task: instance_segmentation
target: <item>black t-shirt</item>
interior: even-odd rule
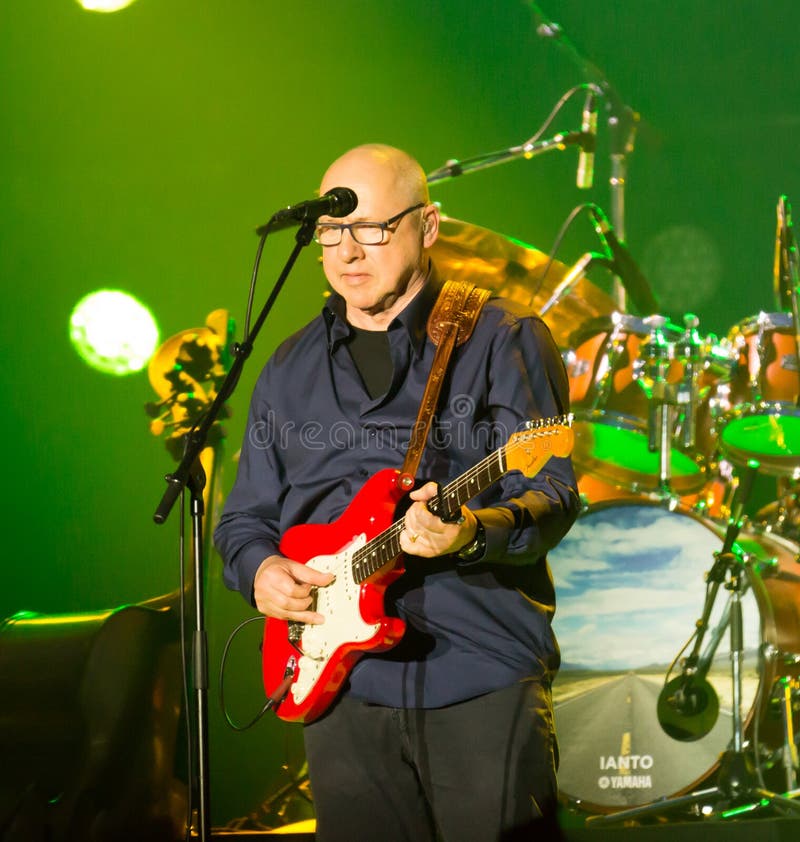
[[[347,346],[370,397],[374,399],[386,393],[391,382],[393,371],[387,330],[374,331],[355,327],[351,325],[352,335]]]

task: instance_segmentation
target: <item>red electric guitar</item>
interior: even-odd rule
[[[397,504],[406,492],[399,488],[397,469],[384,469],[371,477],[336,522],[322,525],[297,525],[286,532],[280,544],[280,554],[324,572],[333,572],[337,576],[330,585],[316,590],[314,609],[326,617],[324,625],[310,625],[271,618],[266,620],[263,644],[263,681],[267,694],[277,698],[276,715],[287,721],[312,721],[321,715],[334,699],[356,661],[365,653],[387,650],[400,641],[406,627],[403,620],[385,615],[384,594],[386,587],[404,572],[399,541],[404,519],[393,521]],[[506,444],[442,489],[441,497],[451,513],[512,470],[518,470],[530,477],[536,474],[552,456],[568,456],[574,446],[570,415],[528,423],[526,429],[512,435]]]

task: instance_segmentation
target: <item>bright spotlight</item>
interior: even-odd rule
[[[135,0],[76,0],[81,7],[88,11],[101,12],[113,12],[121,10],[132,4]]]
[[[102,372],[120,376],[136,372],[144,368],[158,345],[159,333],[157,324],[149,309],[128,293],[116,290],[100,290],[88,294],[77,303],[70,317],[70,339],[79,356],[90,366]]]

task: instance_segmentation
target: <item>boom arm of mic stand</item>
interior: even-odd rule
[[[601,69],[578,51],[576,47],[565,34],[562,27],[556,22],[547,20],[543,12],[533,0],[528,0],[528,5],[537,21],[537,34],[541,37],[553,41],[579,70],[587,81],[595,84],[602,90],[609,112],[609,122],[612,128],[612,154],[617,153],[624,154],[632,151],[633,139],[636,124],[639,119],[639,114],[623,102],[622,98]],[[617,220],[613,220],[616,229],[621,230]]]
[[[623,101],[620,95],[600,68],[579,52],[558,23],[548,20],[536,2],[527,1],[537,23],[537,32],[540,37],[553,41],[567,56],[587,81],[595,84],[602,90],[607,107],[610,132],[611,164],[610,186],[611,190],[610,212],[612,223],[620,239],[626,240],[624,217],[625,205],[624,191],[627,180],[626,156],[633,151],[635,134],[640,115]],[[614,282],[614,300],[623,313],[626,309],[625,291],[620,279],[616,278]]]
[[[754,481],[760,466],[759,462],[754,459],[750,459],[747,464],[744,475],[734,495],[734,500],[731,506],[731,513],[722,548],[719,555],[723,556],[731,553],[735,541],[741,528],[744,509],[751,495]]]
[[[545,152],[564,149],[571,145],[580,145],[584,140],[585,134],[580,131],[559,133],[550,138],[536,142],[528,142],[502,150],[486,153],[461,161],[452,161],[428,174],[427,179],[429,185],[502,164],[521,157],[528,159]]]
[[[753,483],[760,464],[755,460],[750,460],[743,478],[735,493],[731,508],[731,514],[721,550],[715,554],[715,561],[706,578],[712,585],[707,595],[701,618],[696,623],[697,632],[694,645],[690,654],[685,660],[685,671],[695,673],[703,677],[709,666],[727,623],[722,621],[715,631],[709,648],[701,660],[700,651],[719,588],[724,580],[725,569],[729,562],[733,547],[742,525],[742,514],[752,492]]]

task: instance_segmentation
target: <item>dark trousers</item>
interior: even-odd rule
[[[365,704],[344,696],[323,718],[304,727],[305,745],[317,822],[317,842],[477,842],[560,838],[555,821],[557,749],[549,685],[527,681],[465,702],[438,709],[397,709]]]

